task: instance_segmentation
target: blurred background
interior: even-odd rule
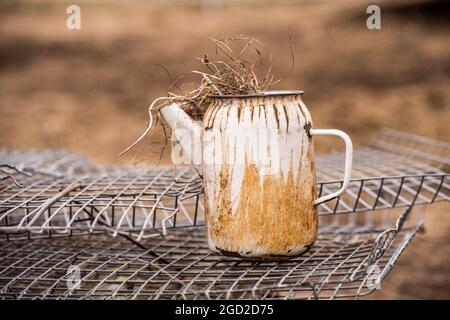
[[[82,154],[98,163],[128,164],[137,162],[159,163],[159,156],[145,151],[145,144],[126,157],[118,156],[147,126],[147,107],[153,99],[166,94],[171,81],[158,64],[168,69],[174,78],[200,66],[195,58],[212,48],[209,37],[250,36],[260,40],[272,51],[274,74],[279,77],[286,75],[291,67],[289,36],[293,37],[295,64],[292,74],[276,87],[282,89],[301,89],[305,91],[304,100],[312,115],[316,128],[337,128],[348,132],[358,147],[371,141],[379,128],[385,126],[448,141],[450,129],[450,1],[375,1],[381,8],[381,30],[367,30],[367,7],[374,2],[355,0],[287,0],[283,1],[183,0],[139,1],[74,0],[70,1],[1,0],[0,9],[0,147],[21,148],[66,148]],[[426,217],[427,234],[417,236],[379,291],[367,298],[450,298],[450,221],[447,203],[428,209]],[[67,5],[76,4],[81,8],[81,30],[66,29]],[[321,153],[335,149],[335,141],[324,139],[316,142],[316,150]],[[162,163],[167,162],[169,157],[163,156]]]

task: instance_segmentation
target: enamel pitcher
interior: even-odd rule
[[[352,143],[347,134],[338,130],[314,129],[310,114],[302,100],[302,91],[268,91],[262,94],[236,96],[232,95],[211,96],[201,125],[194,121],[176,103],[161,108],[162,115],[172,130],[172,136],[183,150],[173,150],[173,161],[191,162],[204,180],[206,232],[208,245],[211,250],[227,255],[251,258],[277,258],[298,256],[308,250],[316,241],[318,230],[317,205],[341,195],[347,187],[351,176],[352,158]],[[343,139],[346,147],[346,156],[343,182],[340,190],[317,199],[313,138],[320,135],[334,135]]]

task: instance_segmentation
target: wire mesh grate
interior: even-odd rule
[[[276,299],[332,299],[364,296],[373,291],[394,265],[398,257],[422,226],[421,215],[416,206],[448,200],[450,186],[448,170],[450,150],[449,144],[384,128],[371,145],[355,150],[353,178],[347,191],[340,197],[319,206],[320,226],[318,241],[308,253],[285,262],[251,261],[217,255],[208,250],[203,236],[203,185],[194,170],[186,166],[174,172],[172,167],[112,167],[96,166],[78,155],[63,151],[0,151],[0,297],[4,299],[218,299],[227,298],[242,299],[253,298]],[[317,157],[318,195],[335,191],[341,186],[343,158],[339,152]]]
[[[80,236],[68,238],[24,240],[1,243],[0,277],[1,297],[5,299],[37,298],[54,299],[243,299],[331,299],[363,296],[372,292],[386,275],[395,260],[395,253],[404,248],[418,230],[419,226],[405,228],[399,232],[379,259],[371,259],[380,244],[378,231],[366,229],[352,235],[330,231],[321,233],[317,242],[309,252],[297,258],[285,262],[265,261],[250,261],[217,255],[208,250],[201,227],[178,228],[164,238],[147,239],[142,243],[148,248],[143,250],[122,239],[111,242],[108,236]],[[74,280],[73,268],[78,270],[79,282]]]
[[[179,226],[195,226],[204,224],[203,189],[201,180],[191,167],[182,167],[175,174],[172,167],[153,167],[149,168],[129,167],[106,167],[94,166],[81,157],[64,152],[54,152],[52,163],[50,150],[41,153],[25,152],[21,154],[15,151],[9,159],[9,153],[3,152],[0,157],[5,162],[20,167],[21,172],[12,173],[17,184],[12,183],[0,185],[0,236],[15,239],[26,237],[45,237],[49,235],[106,232],[113,236],[127,235],[139,241],[143,239],[168,233],[168,228]],[[423,150],[429,147],[420,138],[405,136],[413,141],[404,142],[405,147],[399,148],[404,154],[392,153],[378,147],[392,146],[391,139],[398,147],[398,139],[406,139],[402,133],[387,131],[369,147],[363,148],[355,152],[354,159],[353,179],[345,193],[338,198],[319,206],[319,215],[329,215],[385,209],[444,201],[448,201],[450,192],[450,175],[442,170],[448,164],[449,147],[442,143],[437,145],[441,148],[433,156],[429,156],[422,162],[408,157],[408,146],[412,146],[415,156],[419,153],[419,143],[424,144]],[[341,185],[343,158],[340,153],[317,157],[318,196],[336,191]],[[34,161],[42,156],[44,161]],[[36,163],[44,168],[36,167]]]

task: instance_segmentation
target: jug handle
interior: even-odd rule
[[[339,137],[344,140],[346,149],[345,156],[345,165],[343,182],[341,188],[337,191],[333,193],[326,195],[320,197],[314,201],[314,205],[317,205],[335,198],[342,194],[348,186],[351,178],[352,166],[353,147],[352,142],[349,136],[344,132],[339,130],[333,129],[310,129],[310,136],[321,136],[328,135],[335,136]]]

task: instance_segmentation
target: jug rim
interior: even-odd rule
[[[208,96],[208,97],[213,98],[248,98],[263,97],[280,96],[301,95],[305,92],[301,90],[268,90],[261,93],[248,94],[238,95],[233,94],[231,95],[223,95],[213,94]]]

